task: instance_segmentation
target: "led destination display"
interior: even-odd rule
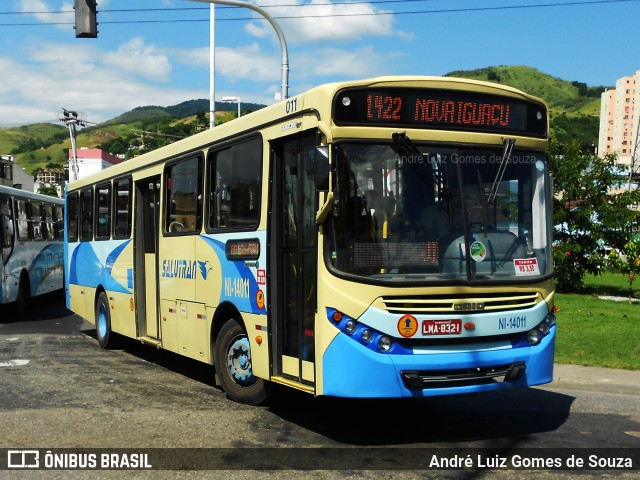
[[[382,126],[390,126],[394,125],[411,128],[426,128],[525,134],[543,137],[547,132],[547,116],[545,107],[541,104],[511,98],[486,95],[467,92],[424,89],[351,89],[340,92],[335,98],[333,108],[334,120],[337,125],[361,125],[376,124]]]

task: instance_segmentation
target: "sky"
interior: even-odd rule
[[[499,65],[526,65],[564,80],[583,82],[590,86],[614,86],[617,79],[640,70],[640,0],[315,0],[252,0],[277,20],[287,41],[290,97],[322,83],[388,75],[443,75],[455,70],[467,70]],[[101,123],[137,107],[149,105],[169,106],[193,99],[210,98],[210,5],[192,0],[98,0],[98,38],[75,38],[73,0],[1,0],[0,5],[0,127],[57,122],[63,108],[80,112],[88,123]],[[273,104],[281,88],[281,45],[273,27],[250,8],[216,5],[215,10],[215,98],[239,97],[241,102]]]

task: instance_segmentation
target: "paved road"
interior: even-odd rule
[[[499,467],[476,470],[426,472],[382,470],[384,458],[393,469],[395,459],[416,463],[415,455],[430,455],[434,448],[441,452],[478,452],[474,449],[496,448],[502,457],[524,450],[575,448],[579,455],[598,452],[597,448],[640,449],[640,401],[638,372],[601,371],[560,365],[556,370],[556,380],[547,387],[485,395],[405,401],[351,401],[313,398],[293,391],[267,407],[249,407],[231,402],[212,384],[211,367],[130,341],[120,350],[104,351],[98,348],[93,327],[64,309],[61,298],[44,297],[32,315],[18,321],[7,308],[0,308],[0,449],[102,449],[130,448],[139,451],[175,448],[208,449],[187,451],[161,450],[177,457],[183,469],[160,472],[126,472],[136,478],[299,478],[457,478],[514,478],[514,470],[502,471]],[[303,462],[315,471],[187,471],[189,454],[204,455],[212,462],[232,467],[241,463],[258,466],[260,461]],[[0,471],[0,478],[122,478],[123,471],[37,471],[28,473]],[[517,471],[517,477],[566,478],[571,472]],[[266,448],[271,458],[251,458],[246,447]],[[622,478],[637,478],[637,472],[619,471],[605,473]],[[600,478],[599,474],[583,471],[579,478]],[[378,470],[361,470],[366,461],[377,465]]]

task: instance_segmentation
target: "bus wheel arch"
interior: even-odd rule
[[[114,348],[116,334],[112,331],[111,320],[111,316],[109,300],[105,291],[101,287],[96,290],[95,311],[95,315],[96,337],[101,348],[106,349]]]
[[[267,386],[264,380],[253,375],[252,370],[252,363],[249,339],[241,316],[233,306],[222,304],[216,311],[212,331],[214,359],[214,364],[216,371],[216,380],[229,398],[237,402],[252,405],[258,405],[264,403],[267,397]],[[224,315],[218,315],[220,307],[222,306]]]

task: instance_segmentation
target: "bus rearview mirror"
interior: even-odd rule
[[[329,191],[329,174],[330,170],[329,161],[329,146],[319,146],[315,148],[313,164],[314,183],[317,191]]]

